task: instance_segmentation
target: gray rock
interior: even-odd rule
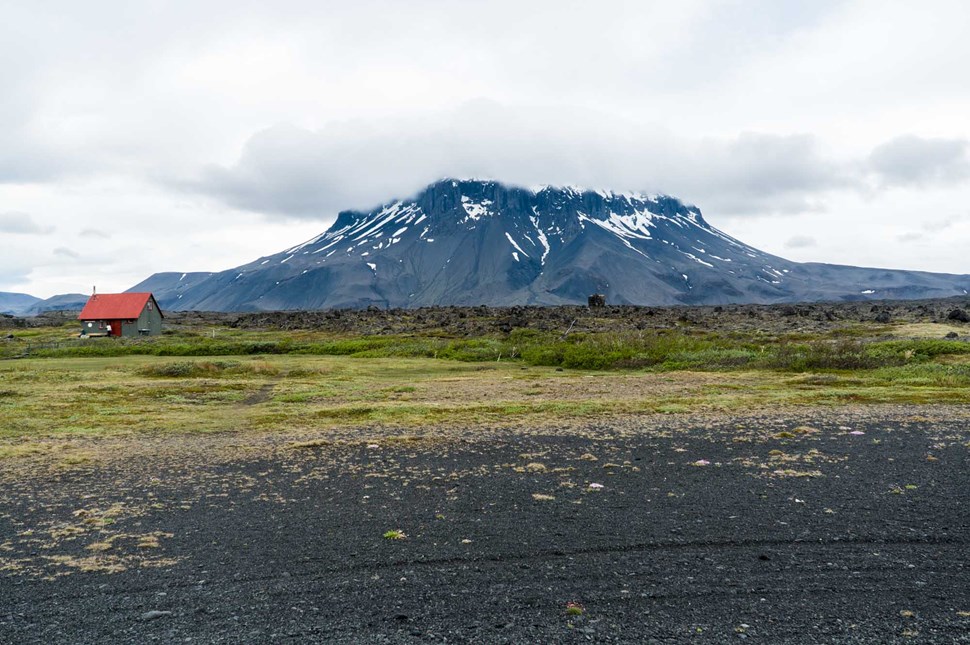
[[[970,315],[963,309],[959,308],[955,308],[949,312],[947,316],[947,320],[961,322],[970,322]]]
[[[172,615],[172,611],[165,611],[153,610],[141,614],[140,619],[144,621],[149,621],[158,619],[163,617],[167,617]]]

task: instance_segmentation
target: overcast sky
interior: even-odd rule
[[[410,194],[440,177],[487,177],[518,184],[548,183],[667,193],[699,206],[711,224],[761,249],[792,259],[970,274],[970,37],[970,2],[714,0],[382,2],[378,1],[42,2],[5,2],[0,47],[0,289],[47,297],[57,293],[124,290],[156,271],[211,271],[227,269],[303,241],[327,228],[339,210],[365,207]]]

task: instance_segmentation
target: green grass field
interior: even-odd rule
[[[516,425],[546,426],[606,416],[744,410],[781,406],[834,405],[849,403],[970,403],[970,343],[940,339],[939,328],[904,329],[908,338],[866,338],[858,327],[816,338],[779,338],[663,330],[649,332],[560,335],[516,329],[511,335],[469,339],[432,336],[339,336],[315,332],[247,331],[226,328],[178,329],[153,339],[75,339],[73,326],[20,332],[3,346],[8,357],[29,352],[29,357],[0,361],[0,458],[29,454],[57,439],[167,433],[255,432],[292,433],[359,426]]]

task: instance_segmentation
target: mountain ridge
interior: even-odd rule
[[[4,314],[13,315],[20,314],[27,310],[33,305],[41,301],[41,299],[29,294],[14,292],[0,292],[0,313]]]
[[[152,290],[163,307],[172,309],[230,311],[458,305],[554,305],[584,303],[590,293],[604,293],[611,304],[659,305],[757,303],[895,298],[909,299],[965,295],[970,287],[970,276],[789,261],[751,247],[708,224],[699,208],[666,195],[554,187],[521,188],[492,181],[447,179],[434,183],[411,198],[393,200],[367,211],[343,210],[327,230],[307,241],[226,271],[211,273],[159,273],[134,286],[131,291]]]

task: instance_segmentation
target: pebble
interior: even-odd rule
[[[171,616],[173,612],[169,611],[165,611],[153,610],[141,614],[140,619],[148,621],[149,620],[153,620],[164,617]]]

